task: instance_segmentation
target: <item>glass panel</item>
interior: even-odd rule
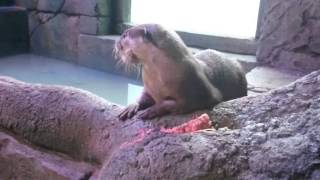
[[[247,38],[251,38],[255,37],[260,0],[131,0],[131,21],[138,24],[145,23],[157,23],[165,25],[168,27],[176,30],[185,31],[196,33],[212,35],[228,37]]]

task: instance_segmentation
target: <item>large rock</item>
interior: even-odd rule
[[[30,10],[35,10],[37,8],[38,0],[15,0],[15,2],[17,6],[21,6],[26,8]]]
[[[110,15],[110,6],[111,0],[53,0],[55,1],[49,0],[38,0],[39,2],[37,8],[37,9],[41,11],[52,12],[57,12],[61,13],[62,12],[68,14],[73,14],[91,16],[106,16]]]
[[[11,179],[38,180],[42,179],[57,180],[67,180],[65,179],[74,180],[85,179],[93,175],[96,168],[91,165],[85,163],[73,161],[69,158],[60,154],[56,154],[51,152],[51,154],[47,151],[42,151],[38,148],[37,150],[29,144],[26,144],[18,141],[12,137],[2,132],[0,132],[0,179],[8,180]]]
[[[38,14],[33,14],[29,17],[33,19],[29,21],[37,24],[41,24],[35,27],[37,28],[32,30],[33,34],[31,34],[31,47],[33,51],[38,54],[68,60],[76,60],[77,58],[78,43],[79,29],[79,16],[69,16],[62,14],[55,15],[50,13],[36,13]]]
[[[63,11],[66,13],[74,14],[78,14],[90,16],[106,16],[110,15],[110,6],[111,0],[65,0],[65,4],[62,10]]]
[[[80,16],[80,25],[79,23],[80,32],[81,34],[98,35],[102,35],[109,34],[110,32],[110,18],[108,17],[96,17],[84,16]]]
[[[61,9],[64,5],[66,0],[53,0],[55,1],[49,0],[38,0],[37,9],[37,10],[49,12],[57,12],[61,11]]]
[[[318,0],[294,0],[290,1],[274,0],[267,0],[264,4],[264,18],[261,29],[260,43],[257,54],[257,60],[263,63],[268,63],[274,66],[278,66],[308,72],[319,69],[320,67],[320,23],[319,10],[320,6]]]
[[[320,165],[320,71],[317,71],[285,87],[257,96],[250,96],[222,103],[217,106],[211,111],[210,115],[217,130],[213,128],[192,133],[176,134],[170,134],[159,131],[159,127],[177,125],[191,118],[187,116],[170,116],[144,121],[135,118],[122,122],[116,118],[119,108],[87,92],[67,87],[36,85],[28,84],[4,77],[0,77],[0,127],[5,129],[33,143],[52,150],[62,152],[76,159],[99,164],[102,168],[97,176],[100,179],[173,179],[191,179],[195,180],[208,179],[320,179]],[[19,164],[13,163],[13,168]]]
[[[130,147],[119,150],[103,167],[100,175],[100,179],[129,179],[133,177],[139,179],[246,179],[318,179],[320,175],[320,125],[319,121],[320,117],[320,70],[286,87],[262,95],[243,98],[223,103],[214,108],[211,115],[218,130],[207,130],[193,134],[169,135],[155,132],[148,135],[142,142],[134,144]]]

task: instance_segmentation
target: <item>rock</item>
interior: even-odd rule
[[[53,0],[55,1],[49,0],[38,0],[37,10],[41,11],[52,12],[57,12],[61,11],[61,10],[65,3],[65,0]]]
[[[159,127],[175,126],[177,122],[183,123],[191,119],[187,115],[173,116],[167,116],[152,120],[143,121],[135,118],[123,122],[118,120],[116,116],[119,111],[118,107],[107,102],[102,99],[87,92],[68,87],[34,85],[21,82],[5,77],[0,77],[0,127],[5,129],[27,140],[32,143],[54,151],[62,152],[76,159],[100,165],[101,169],[94,177],[102,180],[107,179],[164,179],[172,180],[177,179],[310,179],[319,177],[320,147],[320,71],[316,71],[287,86],[260,95],[241,98],[219,104],[210,112],[210,116],[217,129],[206,129],[191,133],[180,133],[175,134],[161,132]],[[19,166],[15,162],[12,167]]]
[[[97,16],[109,16],[110,14],[110,5],[111,1],[109,0],[57,0],[53,1],[49,0],[38,0],[39,2],[37,8],[37,9],[41,11],[52,12],[57,12],[76,15]]]
[[[78,42],[79,30],[79,17],[75,16],[69,16],[62,14],[55,15],[50,13],[38,13],[36,18],[41,25],[37,27],[31,37],[31,46],[34,53],[67,60],[73,60],[77,59]]]
[[[38,0],[15,0],[15,2],[17,6],[21,6],[27,8],[29,10],[35,10],[37,8]]]
[[[94,166],[85,163],[72,161],[67,157],[50,152],[46,151],[40,151],[39,148],[32,148],[28,145],[17,141],[17,140],[10,136],[0,131],[0,169],[1,167],[0,179],[43,179],[66,180],[64,179],[76,180],[86,178],[92,176],[96,169]]]
[[[95,35],[96,35],[98,30],[98,22],[96,17],[82,16],[80,16],[80,25],[79,23],[80,33],[84,34]]]
[[[110,28],[109,30],[110,24],[110,18],[108,17],[96,17],[84,16],[80,16],[80,22],[79,26],[80,30],[80,33],[84,34],[95,35],[104,35],[110,33]]]
[[[298,70],[306,72],[310,72],[319,69],[320,65],[319,32],[319,15],[315,8],[320,6],[318,0],[295,0],[291,1],[269,0],[265,3],[264,12],[264,19],[261,30],[261,35],[259,39],[260,43],[257,53],[257,60],[262,63],[268,63],[276,67],[285,67],[283,68]]]
[[[311,179],[319,176],[318,168],[320,160],[319,156],[320,150],[320,125],[318,121],[320,117],[319,105],[320,101],[320,71],[317,71],[288,86],[262,95],[242,98],[223,103],[214,108],[211,117],[220,128],[226,125],[230,128],[221,128],[216,131],[205,130],[194,134],[170,135],[153,133],[142,142],[116,152],[109,162],[103,165],[100,175],[100,179],[127,179],[131,177],[138,179],[148,179],[152,178],[165,179]]]

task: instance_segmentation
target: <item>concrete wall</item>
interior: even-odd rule
[[[259,41],[260,41],[257,54],[258,62],[270,64],[273,66],[309,72],[320,68],[320,0],[262,0],[264,7],[264,16],[261,28],[260,30],[261,34]]]
[[[115,23],[128,19],[127,14],[123,15],[123,3],[130,4],[125,0],[20,0],[16,0],[16,4],[27,8],[29,17],[29,25],[31,49],[34,53],[57,58],[105,70],[114,69],[114,64],[111,52],[114,39],[109,39],[99,35],[106,35],[116,28]],[[259,42],[257,54],[258,61],[262,63],[271,64],[272,66],[305,71],[309,72],[320,68],[320,0],[292,0],[288,1],[278,0],[262,0],[263,6],[261,25],[259,30]]]
[[[16,0],[16,4],[19,6],[26,7],[28,11],[29,21],[29,28],[31,49],[34,53],[66,60],[77,62],[78,58],[78,48],[80,35],[104,35],[110,33],[111,25],[110,27],[111,17],[110,7],[111,0]]]

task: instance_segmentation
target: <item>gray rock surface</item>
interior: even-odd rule
[[[77,60],[78,45],[79,27],[79,16],[69,16],[62,14],[55,15],[51,13],[38,13],[32,15],[33,20],[29,20],[32,23],[36,22],[41,24],[35,30],[31,37],[31,45],[32,51],[38,54],[45,55],[57,58],[61,58],[67,60]]]
[[[96,17],[84,16],[80,16],[79,29],[80,27],[80,33],[84,34],[88,34],[93,35],[97,34],[98,28],[98,22]]]
[[[80,34],[101,35],[109,34],[111,30],[111,13],[110,15],[111,4],[111,0],[32,0],[28,1],[24,0],[16,0],[16,5],[28,8],[29,29],[31,49],[34,53],[77,63],[78,56],[78,38]]]
[[[320,2],[317,0],[294,0],[290,1],[274,0],[267,0],[264,4],[264,18],[261,29],[260,43],[258,49],[257,56],[257,60],[261,62],[270,64],[277,67],[281,67],[308,72],[319,69],[320,67],[320,18],[319,14]]]
[[[66,1],[66,0],[38,0],[37,9],[41,11],[50,12],[58,12],[64,5]]]
[[[192,115],[169,116],[147,121],[143,121],[134,118],[124,122],[119,121],[116,117],[119,108],[89,93],[72,88],[55,86],[33,85],[21,82],[5,77],[0,78],[0,126],[33,143],[52,150],[65,153],[73,158],[102,166],[101,170],[95,172],[95,178],[102,179],[196,179],[319,179],[320,149],[320,71],[317,71],[285,87],[256,96],[250,96],[222,103],[215,108],[209,113],[216,129],[208,129],[193,133],[177,134],[168,134],[157,131],[160,126],[170,127],[188,121]],[[135,140],[141,136],[141,132],[146,132],[153,129],[138,141]]]
[[[36,2],[35,3],[29,2],[24,1],[26,0],[18,0],[19,4],[20,4],[27,7],[32,6],[32,8],[37,1],[38,1],[37,8],[37,10],[41,11],[50,12],[57,12],[58,9],[60,13],[64,13],[72,15],[76,15],[97,16],[109,16],[110,14],[110,5],[111,1],[109,0],[53,0],[55,1],[49,0],[31,0]]]
[[[81,34],[98,35],[108,34],[109,32],[110,31],[108,27],[110,26],[110,18],[108,17],[96,17],[84,16],[80,16],[80,20],[79,24],[80,32]],[[97,38],[99,38],[98,36]]]
[[[15,179],[32,180],[39,180],[43,179],[52,180],[74,180],[85,179],[88,177],[92,176],[96,169],[96,167],[86,163],[81,162],[77,162],[64,155],[42,150],[42,151],[38,148],[24,142],[18,141],[8,134],[0,132],[0,179],[7,180]]]
[[[65,3],[63,9],[62,7],[62,11],[68,14],[78,14],[90,16],[106,16],[110,15],[109,9],[110,5],[110,0],[65,0]]]
[[[152,133],[142,142],[116,152],[108,163],[104,164],[100,175],[100,179],[128,179],[133,176],[137,179],[262,179],[315,179],[319,178],[320,150],[320,113],[319,109],[320,99],[320,70],[286,87],[278,89],[262,95],[243,98],[223,103],[214,108],[210,115],[219,130],[205,130],[194,134],[168,135],[157,133]]]
[[[39,0],[15,0],[15,4],[18,6],[21,6],[26,8],[30,10],[33,10],[37,8],[37,5]]]

